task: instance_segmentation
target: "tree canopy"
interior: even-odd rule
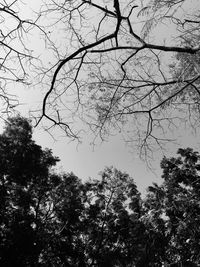
[[[164,158],[161,162],[163,183],[159,186],[155,184],[149,187],[147,195],[142,198],[133,179],[127,173],[119,171],[113,167],[106,167],[101,173],[100,179],[91,179],[84,182],[72,173],[57,173],[54,167],[59,158],[53,156],[51,150],[43,149],[32,140],[32,126],[28,120],[18,116],[7,121],[3,132],[0,136],[0,149],[1,153],[0,166],[0,265],[7,267],[15,266],[28,267],[44,266],[92,267],[96,266],[100,267],[185,266],[196,266],[200,263],[199,252],[199,211],[200,157],[198,153],[189,148],[179,149],[177,158]]]
[[[151,223],[151,227],[160,229],[164,232],[166,244],[164,257],[167,262],[179,262],[185,266],[189,266],[196,263],[197,267],[200,261],[199,254],[199,228],[199,207],[199,186],[200,178],[199,174],[200,168],[200,158],[199,153],[195,152],[190,148],[185,149],[178,149],[178,158],[164,158],[161,162],[161,167],[163,170],[162,178],[164,179],[163,185],[159,186],[155,184],[149,187],[149,193],[145,202],[145,206],[152,221]]]

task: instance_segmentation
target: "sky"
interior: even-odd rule
[[[90,144],[86,142],[77,146],[75,141],[70,142],[66,137],[58,137],[56,142],[46,131],[45,133],[43,129],[35,129],[33,136],[37,143],[44,147],[51,148],[54,154],[60,158],[59,169],[60,170],[68,172],[72,172],[85,181],[90,177],[95,179],[100,177],[98,172],[103,171],[105,166],[113,166],[122,171],[127,173],[134,178],[136,184],[140,192],[144,195],[148,186],[155,182],[161,185],[162,181],[161,175],[162,173],[160,166],[160,161],[164,155],[168,157],[175,156],[179,147],[188,148],[186,147],[191,147],[199,151],[200,145],[198,135],[196,136],[191,135],[190,132],[185,131],[184,136],[180,137],[179,143],[166,146],[166,151],[155,153],[154,157],[151,161],[151,166],[148,166],[146,162],[139,158],[138,153],[124,143],[120,135],[111,137],[109,141],[95,146],[94,148]]]
[[[33,129],[33,137],[37,144],[41,145],[44,148],[48,148],[52,149],[54,155],[60,157],[60,162],[58,165],[58,171],[72,172],[85,181],[89,178],[100,178],[99,173],[107,166],[113,166],[118,169],[127,173],[134,178],[140,192],[145,193],[146,189],[151,183],[152,181],[161,183],[160,174],[161,174],[159,166],[160,157],[155,158],[151,170],[145,162],[140,159],[136,151],[134,152],[130,146],[126,145],[121,135],[112,136],[105,142],[99,143],[95,146],[91,145],[91,139],[85,139],[82,143],[78,144],[77,141],[72,141],[57,129],[50,133],[45,131],[43,127],[40,125]],[[39,104],[38,97],[38,90],[29,88],[18,87],[14,88],[20,96],[20,102],[23,104],[17,108],[22,116],[27,116],[31,105],[33,107],[37,104]]]
[[[99,173],[107,166],[113,166],[118,169],[127,173],[134,179],[139,191],[143,194],[145,194],[147,187],[153,182],[160,184],[162,181],[161,177],[160,161],[164,154],[160,152],[157,154],[151,162],[152,166],[150,167],[142,160],[140,158],[136,149],[125,143],[121,135],[110,136],[108,140],[104,142],[96,144],[95,146],[91,145],[91,138],[85,138],[82,143],[78,144],[76,140],[74,142],[68,138],[60,131],[56,128],[50,133],[44,130],[45,129],[40,125],[33,129],[33,139],[44,148],[48,148],[52,149],[54,155],[60,158],[57,168],[58,171],[72,172],[84,181],[85,181],[89,178],[100,178]],[[26,117],[28,116],[30,109],[34,109],[36,105],[39,107],[41,103],[38,99],[40,99],[39,89],[29,87],[24,88],[18,85],[13,89],[19,94],[19,102],[23,104],[18,107],[20,114]]]
[[[58,166],[59,171],[72,172],[84,180],[87,180],[89,177],[94,178],[98,178],[99,171],[103,171],[104,167],[109,166],[113,166],[122,171],[127,172],[130,176],[134,178],[136,184],[140,192],[144,195],[146,188],[153,182],[157,182],[159,185],[162,181],[161,176],[160,161],[164,155],[169,156],[175,156],[176,151],[180,146],[185,147],[192,147],[196,149],[200,148],[198,141],[198,136],[192,136],[190,132],[184,129],[179,129],[180,133],[179,144],[170,144],[166,147],[166,151],[155,152],[154,157],[151,161],[151,166],[148,167],[147,163],[141,160],[138,155],[138,151],[126,144],[120,134],[110,137],[107,142],[99,143],[94,147],[89,143],[92,141],[86,138],[82,144],[79,144],[75,141],[71,141],[65,137],[57,130],[53,131],[54,138],[39,125],[36,129],[35,127],[33,136],[36,142],[44,148],[51,148],[55,156],[58,156],[61,160]],[[35,87],[28,87],[24,88],[16,84],[15,84],[12,90],[19,96],[19,100],[21,104],[18,108],[22,115],[28,116],[30,109],[37,107],[39,107],[44,91],[40,90],[39,85]],[[41,49],[40,44],[36,38],[32,43],[32,47],[38,51]],[[41,0],[35,0],[32,8],[36,8]],[[184,135],[182,134],[184,130]]]
[[[144,195],[145,195],[147,187],[151,185],[153,181],[159,184],[162,183],[160,163],[161,159],[165,156],[170,157],[175,156],[179,147],[188,148],[186,147],[191,147],[199,151],[200,145],[199,134],[192,135],[190,131],[186,129],[179,129],[179,142],[171,144],[170,143],[166,146],[165,151],[158,151],[154,153],[154,158],[150,160],[151,167],[139,157],[137,149],[126,144],[120,134],[110,137],[107,142],[100,143],[95,146],[90,145],[91,139],[84,138],[83,143],[79,144],[75,141],[72,141],[56,128],[54,132],[49,133],[40,125],[33,129],[33,137],[37,144],[41,145],[44,148],[48,148],[52,149],[54,155],[59,157],[60,159],[57,170],[67,172],[72,172],[84,181],[86,181],[89,177],[95,179],[100,177],[99,173],[107,166],[113,166],[118,169],[127,173],[134,179],[139,191]],[[29,88],[21,88],[20,95],[21,100],[20,101],[23,105],[19,106],[20,113],[25,116],[27,116],[30,106],[38,103],[38,90]],[[184,135],[182,134],[184,130]]]
[[[98,145],[93,148],[89,143],[84,143],[76,146],[75,142],[69,142],[65,139],[63,140],[53,141],[51,136],[47,136],[48,134],[41,131],[36,131],[34,137],[37,143],[47,147],[52,148],[55,155],[58,155],[61,160],[60,165],[62,170],[67,171],[72,171],[80,178],[86,181],[89,177],[94,178],[99,178],[99,172],[104,170],[105,166],[113,166],[122,171],[127,173],[134,178],[136,184],[141,193],[144,193],[147,186],[151,184],[152,181],[160,183],[161,179],[159,177],[158,162],[156,162],[155,167],[156,171],[154,172],[147,167],[145,162],[139,159],[134,153],[130,151],[130,148],[125,146],[124,141],[118,136],[113,137],[107,142]]]

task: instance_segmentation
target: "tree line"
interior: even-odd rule
[[[0,164],[0,265],[4,267],[19,266],[23,267],[48,266],[87,267],[91,266],[106,267],[183,266],[199,266],[200,262],[200,214],[200,154],[190,148],[179,149],[177,157],[165,158],[161,159],[162,177],[162,185],[152,184],[147,190],[146,196],[142,197],[133,179],[127,174],[113,167],[106,167],[101,173],[101,179],[91,179],[83,182],[74,173],[58,173],[55,168],[58,158],[53,155],[51,149],[43,149],[32,140],[32,127],[30,121],[25,118],[18,116],[7,119],[4,130],[0,137],[0,149],[1,153]]]

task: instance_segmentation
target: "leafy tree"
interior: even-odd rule
[[[112,168],[106,168],[101,175],[101,180],[89,181],[83,184],[73,173],[57,175],[52,169],[58,160],[48,148],[44,150],[32,140],[32,127],[27,119],[18,116],[7,120],[3,133],[0,136],[0,150],[1,154],[0,167],[0,265],[5,266],[81,266],[127,266],[131,264],[136,264],[139,260],[144,240],[140,238],[145,230],[144,224],[140,222],[141,202],[140,195],[132,178],[127,174]]]
[[[164,243],[165,253],[162,257],[163,261],[169,264],[175,263],[187,266],[199,264],[200,260],[199,255],[199,216],[200,212],[199,207],[199,192],[200,178],[199,174],[200,168],[200,157],[198,153],[189,148],[185,149],[179,149],[178,152],[179,157],[175,158],[164,158],[161,162],[161,167],[163,170],[162,178],[164,179],[163,185],[159,186],[155,184],[149,188],[149,194],[145,202],[146,209],[146,215],[151,220],[148,220],[151,224],[159,233],[163,233],[168,244]]]
[[[67,266],[128,266],[137,263],[140,256],[140,249],[143,244],[140,240],[144,230],[144,225],[139,221],[140,213],[140,195],[132,179],[128,175],[113,168],[106,168],[101,175],[102,179],[98,180],[88,181],[83,185],[78,178],[71,174],[65,177],[59,187],[57,187],[54,200],[55,206],[54,210],[56,218],[54,235],[52,240],[49,244],[49,249],[44,253],[47,253],[44,262],[48,260],[56,266],[62,265]]]
[[[178,266],[197,266],[200,262],[199,252],[200,198],[200,157],[198,153],[189,148],[185,149],[178,149],[178,158],[164,158],[161,162],[164,182],[159,186],[155,184],[149,187],[147,197],[142,200],[133,179],[127,174],[112,167],[104,169],[99,180],[90,180],[84,183],[72,173],[57,174],[52,168],[58,160],[48,148],[44,150],[32,140],[32,128],[30,122],[26,119],[19,116],[8,119],[3,132],[0,136],[0,150],[1,154],[0,165],[0,266],[22,266],[39,267],[52,266],[87,267],[92,266],[107,267]]]
[[[139,222],[140,212],[140,195],[132,178],[127,174],[119,171],[113,168],[106,168],[101,174],[102,179],[85,184],[91,189],[87,190],[89,203],[88,204],[86,220],[88,226],[86,230],[90,232],[87,249],[89,251],[92,262],[92,266],[96,264],[99,266],[128,266],[129,264],[133,264],[138,261],[139,247],[141,244],[140,239],[140,235],[143,230],[143,224]]]
[[[85,246],[84,231],[86,231],[87,227],[84,222],[84,211],[85,209],[83,201],[84,188],[81,182],[73,173],[67,175],[64,174],[52,193],[51,199],[53,208],[53,217],[50,223],[51,225],[49,229],[51,238],[44,249],[42,253],[41,261],[44,265],[48,264],[48,266],[87,266],[85,262]]]
[[[0,136],[0,150],[1,154],[0,165],[0,218],[0,266],[37,266],[40,254],[45,242],[45,235],[46,229],[44,227],[49,216],[46,206],[48,202],[48,195],[50,190],[54,185],[50,171],[51,167],[55,165],[59,158],[53,156],[51,151],[47,149],[43,151],[40,146],[36,145],[32,139],[32,130],[29,121],[20,117],[7,119],[5,130]]]

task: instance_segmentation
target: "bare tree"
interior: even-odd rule
[[[33,34],[35,29],[43,31],[37,23],[39,18],[36,14],[34,19],[30,19],[30,11],[28,15],[27,12],[26,5],[22,1],[18,0],[2,0],[0,4],[0,106],[1,104],[0,113],[1,111],[0,117],[3,118],[5,113],[6,116],[10,114],[19,104],[18,97],[12,92],[14,87],[20,84],[24,85],[28,85],[29,83],[28,79],[29,77],[30,68],[36,59],[33,55],[33,52],[29,38]]]
[[[161,1],[155,0],[149,1],[89,0],[60,0],[56,1],[48,0],[40,13],[49,19],[49,38],[53,41],[48,45],[54,56],[54,61],[50,67],[42,70],[41,75],[43,84],[50,86],[43,100],[42,114],[37,123],[46,117],[54,125],[58,125],[65,130],[67,136],[75,138],[79,136],[79,121],[84,122],[94,134],[94,138],[99,137],[104,140],[109,134],[124,131],[129,141],[137,141],[142,153],[146,155],[147,151],[151,151],[156,145],[160,147],[165,142],[170,140],[169,131],[179,126],[179,124],[190,120],[190,124],[197,126],[196,122],[199,117],[199,83],[200,77],[199,66],[199,6],[198,1],[193,1],[193,10],[190,5],[190,1],[180,0]],[[185,59],[195,71],[188,73],[188,67],[183,63]],[[194,32],[196,37],[196,43],[191,42]],[[192,58],[198,59],[192,66]]]

